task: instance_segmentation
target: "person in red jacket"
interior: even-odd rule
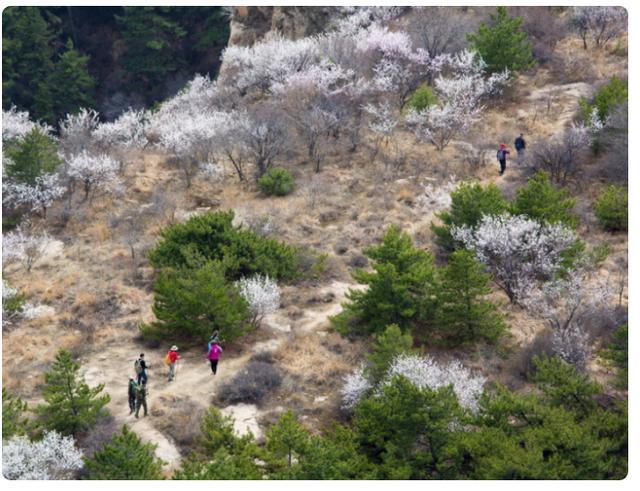
[[[166,357],[167,363],[169,367],[168,381],[172,381],[175,377],[176,373],[176,366],[177,362],[180,358],[180,355],[178,353],[178,347],[174,345],[168,352]]]
[[[510,153],[507,148],[505,144],[500,144],[499,150],[497,152],[497,159],[499,162],[500,166],[500,170],[499,175],[503,175],[506,169],[506,161],[507,157]]]

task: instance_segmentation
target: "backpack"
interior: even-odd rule
[[[135,373],[138,375],[142,373],[143,369],[141,364],[141,360],[139,359],[137,359],[134,364]]]
[[[500,161],[504,159],[504,151],[500,149],[497,152],[497,160]]]

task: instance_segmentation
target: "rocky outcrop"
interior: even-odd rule
[[[330,18],[334,8],[330,7],[307,7],[285,6],[270,7],[266,6],[243,6],[233,8],[230,29],[229,45],[250,46],[270,32],[277,32],[290,39],[297,39],[318,33],[324,30]]]

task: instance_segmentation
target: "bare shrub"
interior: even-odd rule
[[[88,432],[78,439],[78,446],[82,449],[85,456],[92,457],[94,453],[100,451],[106,443],[109,443],[114,433],[120,432],[120,426],[113,415],[110,413],[105,416],[101,417],[96,424]]]
[[[590,137],[586,128],[579,126],[574,126],[567,129],[561,137],[557,136],[544,140],[537,145],[533,157],[533,166],[536,170],[541,169],[549,173],[552,179],[557,183],[562,184],[566,184],[568,180],[576,178],[580,172],[581,164],[585,158],[589,150]]]
[[[280,371],[270,362],[251,360],[247,364],[233,379],[222,387],[218,397],[221,402],[226,404],[249,403],[260,404],[264,398],[280,386],[282,382],[282,376]]]
[[[409,27],[409,33],[415,47],[425,49],[432,58],[445,53],[451,53],[461,50],[466,46],[465,33],[472,31],[475,27],[472,19],[459,13],[452,7],[440,7],[431,6],[415,8],[413,19]]]
[[[583,82],[590,83],[596,80],[597,76],[593,63],[590,57],[580,52],[576,53],[571,53],[571,56],[565,57],[556,54],[552,56],[553,59],[549,62],[553,76],[563,83],[570,83]]]
[[[539,63],[543,64],[551,61],[554,49],[558,41],[564,36],[565,28],[559,20],[557,16],[552,12],[551,7],[530,7],[513,7],[510,9],[512,14],[523,18],[522,28],[528,35],[529,39],[532,43],[534,56]]]
[[[616,107],[608,119],[607,123],[598,136],[598,143],[599,151],[602,155],[602,164],[600,172],[606,178],[618,182],[627,183],[628,177],[628,106],[626,104]]]
[[[161,431],[169,436],[179,445],[184,448],[195,448],[197,439],[200,435],[200,430],[199,426],[203,412],[199,404],[188,398],[173,396],[162,396],[158,399],[163,409],[155,413],[152,410],[152,415],[156,416],[154,425]]]
[[[531,376],[535,371],[535,366],[533,362],[533,359],[538,356],[553,356],[553,349],[551,339],[551,331],[547,330],[543,330],[534,337],[532,341],[527,344],[520,352],[516,360],[516,368],[522,377],[527,378]]]
[[[326,203],[327,198],[330,191],[330,187],[326,180],[320,175],[315,174],[302,184],[302,193],[308,208],[311,210],[315,209],[318,205],[322,205]]]

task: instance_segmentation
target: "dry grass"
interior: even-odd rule
[[[188,398],[180,397],[170,397],[160,396],[154,402],[150,412],[153,417],[153,424],[156,429],[169,436],[178,444],[184,452],[193,447],[200,432],[200,423],[204,411],[201,405]]]
[[[274,355],[280,366],[299,381],[319,389],[326,387],[335,387],[335,381],[340,380],[343,375],[351,370],[357,357],[357,346],[344,339],[335,333],[331,333],[320,336],[315,333],[297,335],[289,342],[281,346]]]

